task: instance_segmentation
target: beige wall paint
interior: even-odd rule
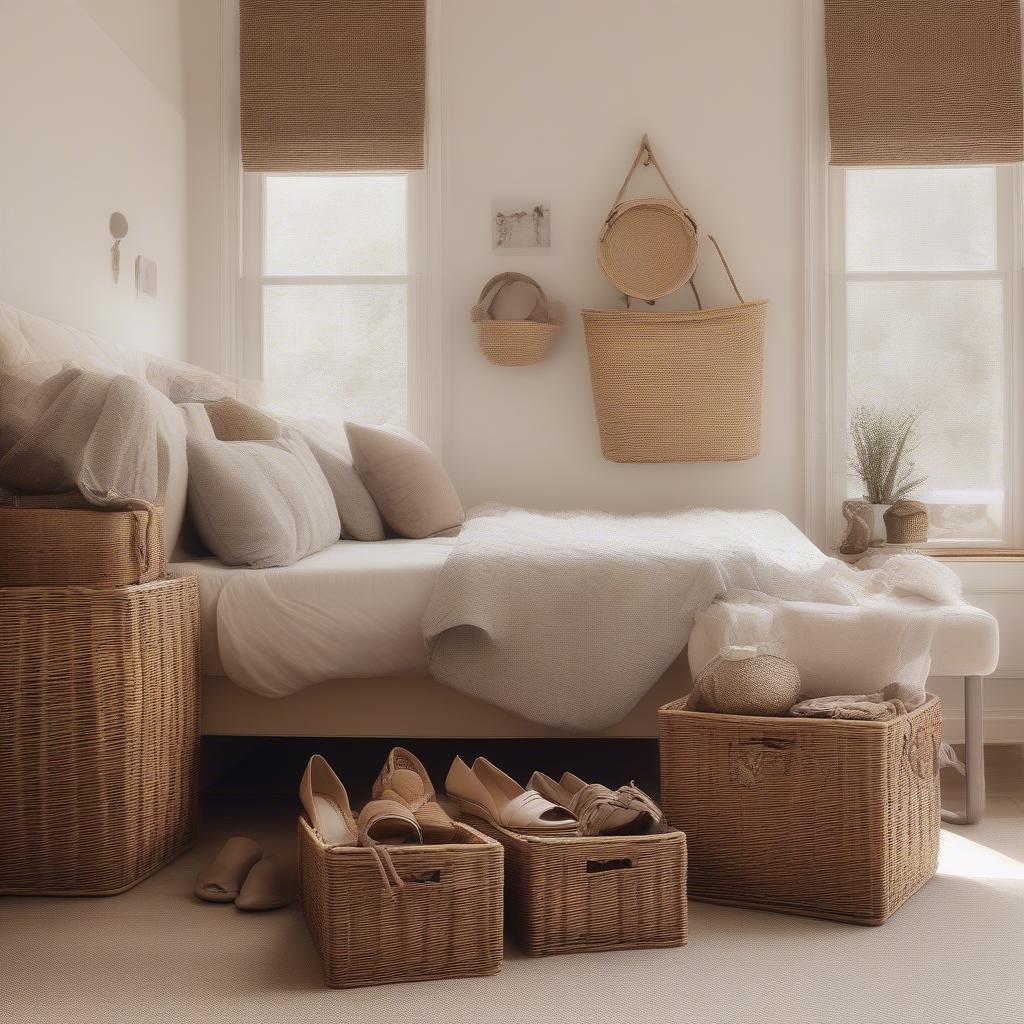
[[[444,228],[445,460],[466,502],[495,499],[543,507],[577,506],[619,510],[662,509],[694,504],[778,508],[799,524],[803,521],[803,347],[802,326],[803,136],[802,6],[799,0],[643,0],[626,4],[618,0],[520,0],[515,6],[475,0],[444,0],[443,10]],[[765,355],[763,451],[757,460],[727,464],[639,466],[608,463],[600,455],[579,309],[622,306],[620,298],[598,268],[594,250],[598,231],[645,130],[679,197],[721,242],[745,295],[770,299]],[[516,370],[492,366],[478,353],[467,314],[488,276],[506,269],[527,272],[570,309],[568,325],[546,363]],[[488,232],[492,199],[508,196],[551,200],[552,248],[516,256],[494,254]],[[731,301],[727,281],[706,243],[698,281],[706,304]],[[657,304],[657,309],[687,306],[689,291]]]
[[[186,141],[184,116],[156,84],[151,69],[144,70],[101,28],[101,22],[71,0],[0,0],[0,280],[0,299],[45,316],[68,322],[130,347],[170,355],[185,354]],[[121,282],[114,284],[110,272],[108,219],[113,210],[125,212],[131,229],[122,246]],[[135,296],[133,262],[140,251],[158,262],[159,293],[156,299]],[[178,37],[164,35],[161,18],[149,27],[160,34],[160,45],[180,62]],[[105,15],[132,12],[134,0],[107,1]]]

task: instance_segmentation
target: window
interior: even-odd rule
[[[858,404],[919,412],[914,475],[928,477],[912,496],[929,504],[933,541],[987,545],[1012,544],[1015,539],[1013,508],[1012,377],[1014,334],[1015,169],[1008,167],[837,168],[831,169],[831,324],[833,363],[847,414]],[[838,431],[835,471],[846,479],[845,497],[861,496],[863,487],[846,465],[845,431]]]
[[[344,420],[405,425],[409,422],[409,352],[416,305],[410,262],[415,232],[414,174],[248,174],[245,181],[244,271],[247,287],[244,309],[243,365],[247,373],[263,378],[267,402],[295,411]]]

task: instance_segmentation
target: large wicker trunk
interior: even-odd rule
[[[682,946],[687,943],[687,840],[679,831],[650,836],[536,837],[515,833],[475,818],[472,825],[500,840],[506,852],[506,902],[512,923],[527,955],[540,956],[565,953]]]
[[[322,961],[327,986],[352,987],[443,978],[492,975],[500,971],[503,949],[503,855],[500,845],[470,828],[458,823],[459,843],[440,845],[391,847],[388,852],[404,885],[393,890],[386,883],[372,851],[363,847],[326,847],[304,818],[299,819],[298,834],[302,903],[306,921]]]
[[[659,711],[662,801],[670,823],[686,831],[690,854],[690,893],[696,899],[872,925],[882,924],[936,872],[940,826],[938,751],[941,735],[941,703],[933,696],[920,709],[886,723],[715,715],[684,710],[684,700],[668,704]]]
[[[190,844],[195,826],[199,724],[199,596],[196,576],[113,589],[62,586],[0,588],[0,892],[9,894],[109,895],[126,890],[168,863]]]

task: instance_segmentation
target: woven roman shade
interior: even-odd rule
[[[240,0],[240,98],[243,167],[249,171],[312,172],[409,170],[424,166],[425,72],[425,0]]]
[[[1024,101],[1022,95],[1020,0],[825,0],[825,42],[833,165],[956,164],[1016,162],[1024,159]]]

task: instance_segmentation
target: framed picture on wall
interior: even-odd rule
[[[492,246],[496,251],[549,248],[551,244],[551,214],[549,201],[537,199],[520,200],[492,200]]]

